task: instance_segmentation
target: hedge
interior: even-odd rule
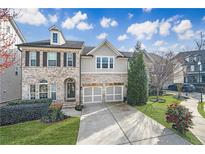
[[[52,100],[53,99],[33,99],[29,100],[16,100],[8,102],[8,106],[13,105],[26,104],[30,104],[43,103],[47,103],[51,104]]]
[[[24,104],[8,106],[4,106],[0,107],[0,125],[17,124],[15,123],[23,122],[27,121],[40,119],[42,117],[47,114],[49,105],[51,105],[48,103],[35,103],[31,104]]]

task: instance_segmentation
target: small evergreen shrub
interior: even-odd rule
[[[51,104],[52,103],[52,99],[48,99],[50,98],[46,99],[38,99],[24,100],[18,100],[10,101],[8,102],[8,106],[14,105],[25,104],[32,104],[43,103],[47,103]]]
[[[82,111],[83,107],[83,105],[76,105],[75,108],[75,110],[80,111]]]
[[[193,124],[192,119],[193,117],[191,112],[189,112],[189,111],[186,107],[179,105],[175,104],[171,104],[168,108],[166,114],[166,119],[168,123],[173,123],[172,128],[176,129],[178,131],[183,134],[185,134],[186,130],[187,132],[189,128],[192,128]]]
[[[40,119],[43,116],[48,112],[48,108],[50,104],[48,103],[37,103],[35,104],[21,104],[8,106],[4,106],[0,107],[0,125],[3,125],[14,124],[27,121]]]

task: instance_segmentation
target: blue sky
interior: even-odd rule
[[[162,51],[170,49],[177,51],[190,50],[195,47],[193,40],[199,36],[199,32],[205,31],[205,9],[21,9],[19,17],[16,20],[27,41],[33,41],[47,39],[49,38],[48,28],[55,24],[60,28],[61,28],[66,38],[72,40],[78,40],[85,41],[86,45],[94,46],[101,42],[105,38],[109,40],[114,46],[121,50],[128,51],[132,51],[133,48],[137,40],[140,40],[147,51],[151,52],[158,50]]]

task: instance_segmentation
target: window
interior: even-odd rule
[[[110,58],[110,68],[113,68],[113,58]]]
[[[36,95],[36,89],[35,85],[30,85],[30,99],[35,99],[36,98],[35,93]]]
[[[102,57],[102,68],[108,68],[108,57]]]
[[[57,64],[57,53],[55,52],[51,52],[49,53],[48,54],[48,66],[56,66]]]
[[[205,75],[202,75],[202,83],[205,83]]]
[[[52,100],[56,100],[56,84],[51,84],[51,96]]]
[[[39,86],[39,97],[40,99],[47,98],[48,98],[48,84],[46,80],[41,80]]]
[[[57,33],[53,33],[53,43],[58,43],[58,34]]]
[[[96,67],[98,68],[109,69],[113,69],[114,64],[113,61],[113,57],[97,57],[96,63]]]
[[[67,65],[69,66],[73,66],[73,54],[71,53],[67,53]]]
[[[36,52],[30,52],[30,66],[36,66]]]
[[[204,71],[205,71],[205,64],[202,64],[202,66],[201,70]]]
[[[194,65],[191,65],[190,70],[193,71],[194,71]]]
[[[101,66],[101,58],[99,57],[97,57],[97,68],[100,68]]]

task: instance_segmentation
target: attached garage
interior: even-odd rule
[[[108,102],[119,101],[123,101],[123,86],[108,86],[110,87],[106,87],[105,90],[105,101]]]
[[[98,103],[102,102],[102,87],[83,87],[83,103]]]
[[[83,87],[83,94],[82,99],[83,103],[102,103],[103,101],[108,102],[123,101],[123,86],[108,86],[104,87],[100,86],[91,87],[87,86],[89,87]]]

